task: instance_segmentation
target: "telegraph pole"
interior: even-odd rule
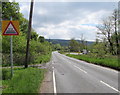
[[[29,48],[30,45],[29,44],[31,36],[31,30],[32,20],[33,8],[34,0],[31,0],[30,12],[29,17],[29,22],[28,29],[27,40],[26,53],[25,64],[25,68],[29,67],[28,66],[29,58],[30,53]]]

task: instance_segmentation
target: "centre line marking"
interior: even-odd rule
[[[56,85],[55,76],[54,69],[53,71],[53,82],[54,90],[54,94],[57,95]]]
[[[87,72],[80,68],[75,65],[73,66],[85,73],[87,73]]]
[[[120,93],[120,91],[106,83],[102,81],[99,81],[102,83],[112,89]]]

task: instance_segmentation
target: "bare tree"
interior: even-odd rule
[[[110,50],[109,48],[110,53],[114,54],[113,43],[111,37],[113,33],[113,26],[112,19],[113,18],[109,17],[106,19],[102,20],[102,25],[97,26],[97,27],[99,31],[97,34],[101,35],[102,39],[106,40],[105,39],[108,41],[109,45]]]

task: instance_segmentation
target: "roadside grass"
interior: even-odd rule
[[[103,58],[99,58],[88,55],[79,55],[67,54],[67,56],[75,58],[81,60],[91,63],[104,66],[107,67],[114,68],[112,69],[120,70],[120,65],[118,63],[118,58],[112,57],[114,58],[107,58],[109,57],[105,58],[107,57]]]
[[[26,69],[22,68],[15,68],[14,71],[14,75],[11,79],[10,74],[10,68],[3,68],[3,73],[2,77],[3,77],[2,83],[3,89],[2,93],[4,94],[7,93],[35,93],[37,94],[39,90],[41,84],[44,77],[44,72],[47,70],[35,68],[30,67]]]

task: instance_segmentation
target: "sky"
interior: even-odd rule
[[[33,17],[33,21],[32,26],[35,31],[40,35],[45,37],[46,39],[50,38],[51,39],[64,39],[68,40],[72,38],[78,39],[78,41],[81,37],[81,35],[83,35],[85,40],[90,41],[95,41],[96,37],[97,30],[96,26],[100,25],[102,20],[102,19],[106,19],[107,17],[111,15],[114,9],[117,8],[117,2],[35,2],[34,4]],[[21,11],[26,19],[30,18],[29,17],[30,2],[29,4],[29,2],[20,2],[20,13]]]

